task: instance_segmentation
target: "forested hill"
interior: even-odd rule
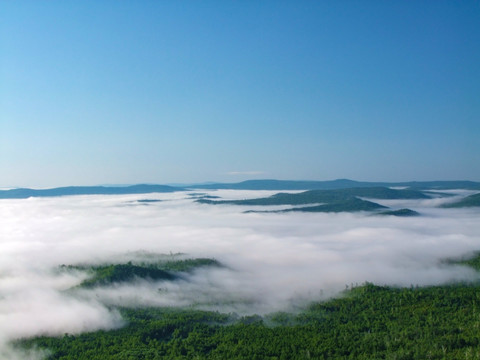
[[[134,307],[118,309],[126,321],[125,327],[108,331],[103,330],[87,333],[54,337],[45,336],[19,340],[14,344],[18,350],[41,349],[48,351],[47,360],[170,359],[364,359],[479,359],[480,339],[478,335],[480,303],[478,282],[438,286],[401,288],[375,285],[368,283],[345,290],[339,298],[313,303],[298,313],[277,312],[261,316],[255,315],[240,317],[233,313],[227,314],[203,311],[192,308],[154,308]],[[478,269],[478,256],[462,263]]]
[[[198,258],[188,259],[183,259],[163,261],[159,261],[151,263],[139,262],[141,263],[131,262],[123,264],[85,265],[77,265],[61,266],[61,270],[76,270],[87,271],[91,276],[80,284],[79,287],[89,288],[97,286],[106,286],[114,284],[129,282],[136,279],[153,280],[161,280],[170,281],[182,278],[181,274],[191,272],[202,267],[222,267],[221,263],[214,259],[206,258]]]
[[[288,193],[279,193],[269,197],[252,199],[238,200],[220,200],[200,199],[196,202],[212,204],[257,205],[299,205],[319,203],[333,203],[342,202],[350,199],[354,197],[363,197],[379,199],[425,199],[429,197],[420,191],[404,189],[393,189],[382,187],[374,187],[372,188],[356,188],[329,190],[312,190],[294,194]]]
[[[446,204],[441,207],[447,208],[451,208],[472,207],[480,207],[480,193],[478,193],[466,197],[457,202]]]
[[[38,189],[20,188],[0,191],[0,199],[19,199],[33,197],[51,197],[73,195],[113,195],[136,194],[159,193],[164,193],[184,190],[185,189],[164,185],[149,185],[142,184],[130,186],[120,187],[96,186],[79,186],[63,187],[47,189]]]
[[[189,186],[190,188],[205,189],[221,189],[244,190],[325,190],[368,187],[405,187],[422,190],[436,190],[459,189],[465,189],[480,190],[480,182],[466,181],[431,181],[419,182],[415,181],[409,182],[363,182],[346,179],[340,179],[328,181],[302,181],[280,180],[269,180],[249,180],[237,183],[225,183],[201,184]]]
[[[153,185],[141,184],[129,186],[74,186],[45,189],[18,188],[6,190],[0,190],[0,199],[20,199],[32,197],[50,197],[74,195],[115,195],[134,194],[163,193],[196,189],[216,190],[221,189],[244,190],[332,190],[383,187],[381,188],[397,187],[401,187],[413,190],[438,190],[459,189],[480,190],[480,182],[466,181],[441,181],[419,182],[398,182],[394,183],[380,182],[362,182],[345,179],[340,179],[329,181],[302,181],[280,180],[249,180],[237,183],[227,183],[197,184],[185,186]]]
[[[373,211],[387,208],[377,203],[362,199],[359,197],[378,199],[426,199],[430,197],[418,190],[404,189],[394,189],[383,187],[373,187],[371,188],[357,188],[322,190],[311,190],[299,193],[279,193],[269,197],[239,200],[214,200],[202,198],[196,200],[196,202],[207,204],[224,204],[254,206],[293,205],[315,205],[313,206],[299,207],[290,209],[267,211],[259,211],[262,212],[288,212],[292,211],[313,212],[344,212]],[[388,214],[399,216],[400,214],[394,212]],[[258,212],[253,209],[246,212]]]

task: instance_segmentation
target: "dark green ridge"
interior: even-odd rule
[[[301,207],[297,208],[282,210],[278,212],[347,212],[368,211],[372,211],[380,209],[387,208],[379,204],[373,202],[353,197],[347,200],[332,203],[314,206]]]
[[[476,194],[474,194],[466,197],[457,202],[442,205],[443,208],[453,208],[474,207],[480,207],[480,193]]]
[[[161,261],[153,263],[135,263],[129,262],[125,264],[110,264],[94,266],[95,265],[62,265],[60,269],[69,269],[86,271],[92,274],[90,278],[82,282],[79,286],[89,288],[97,286],[104,286],[119,283],[123,283],[132,281],[136,279],[153,280],[166,280],[171,281],[182,277],[180,273],[190,272],[200,267],[213,266],[217,267],[222,266],[217,260],[206,258],[196,258],[194,259],[188,259]]]
[[[420,214],[416,211],[409,209],[405,208],[403,209],[395,210],[383,211],[378,213],[378,215],[386,215],[404,217],[411,217],[420,216]]]
[[[24,188],[5,190],[0,190],[0,199],[20,199],[32,197],[52,197],[76,195],[113,195],[136,194],[159,193],[165,193],[185,190],[184,189],[163,185],[144,185],[136,185],[124,187],[89,186],[81,186],[63,187],[48,189],[32,189]]]
[[[103,286],[118,283],[122,283],[131,281],[137,278],[141,279],[162,280],[175,280],[177,277],[172,273],[159,269],[133,265],[129,263],[127,264],[118,264],[106,266],[101,266],[93,268],[94,273],[93,277],[84,281],[79,286],[87,288],[98,286]]]
[[[459,261],[455,262],[457,263],[469,266],[477,270],[478,271],[480,271],[480,252],[476,251],[478,252],[475,252],[469,256],[464,258]]]
[[[480,183],[469,181],[441,181],[419,182],[400,182],[396,183],[380,182],[362,182],[345,179],[339,179],[330,181],[300,181],[278,180],[250,180],[238,183],[225,183],[201,184],[188,186],[188,189],[227,189],[250,190],[326,190],[356,188],[387,187],[394,187],[399,186],[419,190],[434,190],[463,189],[480,190]],[[49,197],[75,195],[102,195],[160,193],[180,191],[187,190],[187,187],[180,187],[164,185],[152,185],[140,184],[137,185],[121,187],[99,186],[77,186],[63,187],[48,189],[39,189],[21,188],[6,190],[0,190],[0,199],[19,199],[33,197]]]
[[[198,199],[196,202],[210,204],[224,204],[247,205],[299,205],[319,203],[324,203],[343,202],[349,200],[355,196],[380,199],[426,199],[430,197],[419,191],[406,189],[400,190],[396,190],[383,187],[374,187],[372,188],[357,188],[326,190],[312,190],[294,194],[284,193],[279,193],[269,197],[263,198],[239,200],[224,200],[214,201],[206,199]]]
[[[382,359],[453,359],[479,359],[480,339],[478,335],[480,303],[478,282],[421,287],[414,286],[401,288],[389,286],[380,286],[369,283],[349,286],[338,298],[312,303],[298,313],[278,312],[262,316],[257,315],[243,316],[185,308],[117,308],[127,323],[122,328],[59,336],[43,336],[15,341],[12,345],[19,350],[37,349],[47,350],[46,359],[52,360],[167,359],[200,359],[204,360],[225,359],[277,359],[357,359],[361,360]],[[477,261],[478,257],[468,261]]]
[[[210,195],[205,195],[203,196],[193,197],[191,198],[202,199],[219,199],[222,197]]]

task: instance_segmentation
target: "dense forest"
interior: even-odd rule
[[[51,350],[48,359],[260,359],[480,359],[480,283],[449,284],[442,286],[398,288],[367,283],[360,286],[349,286],[338,298],[311,304],[299,313],[275,313],[264,316],[242,316],[197,310],[192,308],[183,309],[167,308],[119,308],[128,325],[120,329],[75,335],[67,334],[61,337],[42,337],[18,341],[15,345],[24,348],[38,347]],[[480,255],[461,263],[480,270]]]

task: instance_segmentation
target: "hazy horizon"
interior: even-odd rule
[[[371,180],[364,180],[341,178],[317,180],[319,179],[284,179],[262,178],[255,179],[251,178],[244,178],[246,179],[235,181],[202,181],[190,183],[173,182],[167,183],[142,182],[134,183],[104,183],[82,184],[77,183],[52,186],[8,186],[0,187],[0,190],[5,190],[25,188],[38,190],[68,187],[128,187],[138,185],[164,185],[174,187],[193,187],[197,185],[241,183],[247,181],[282,181],[315,182],[329,182],[333,181],[346,180],[358,182],[394,184],[398,183],[421,182],[458,182],[468,181],[471,182],[480,182],[480,180],[464,179],[458,179],[454,178],[450,179],[430,179],[422,180],[416,179],[392,181],[384,181],[375,179]],[[305,190],[309,190],[306,187]]]

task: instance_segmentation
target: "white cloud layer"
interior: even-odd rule
[[[212,308],[243,313],[275,311],[312,300],[318,300],[339,292],[347,285],[368,281],[399,286],[438,284],[456,280],[471,280],[478,277],[469,267],[444,265],[442,259],[461,256],[480,249],[479,209],[444,209],[434,208],[445,199],[381,201],[396,208],[407,206],[424,214],[417,218],[382,217],[365,214],[279,213],[241,213],[249,208],[238,206],[197,204],[184,193],[110,196],[84,196],[53,198],[33,198],[22,200],[0,200],[0,356],[6,359],[35,358],[39,353],[13,353],[6,343],[14,339],[42,334],[58,335],[122,326],[122,321],[118,313],[107,310],[107,305],[175,306],[196,304],[201,308]],[[65,264],[128,261],[128,255],[140,251],[168,254],[182,252],[191,257],[213,257],[225,264],[227,268],[200,269],[180,282],[139,282],[89,290],[65,291],[82,281],[86,275],[80,272],[58,272],[58,265]],[[241,198],[265,196],[274,192],[262,192],[224,190],[211,193],[226,198]],[[147,198],[166,201],[135,205],[134,200]]]

